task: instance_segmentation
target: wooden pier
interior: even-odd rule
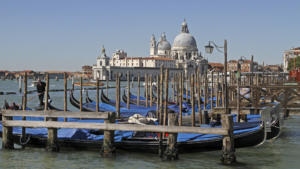
[[[268,106],[273,107],[272,102],[277,101],[282,105],[286,118],[291,110],[300,109],[300,104],[296,102],[300,95],[300,85],[296,84],[288,84],[287,77],[283,74],[262,74],[253,72],[249,74],[242,74],[238,77],[233,75],[233,72],[229,76],[229,85],[225,86],[223,73],[212,72],[205,74],[200,74],[198,69],[192,74],[186,77],[182,72],[172,77],[169,76],[168,69],[161,68],[161,73],[154,78],[149,74],[144,75],[146,101],[140,100],[140,74],[138,74],[137,105],[145,104],[146,107],[156,104],[156,116],[159,121],[159,125],[148,125],[126,124],[115,123],[116,120],[122,119],[120,112],[120,100],[121,96],[120,77],[119,73],[115,75],[116,97],[116,112],[100,112],[99,101],[99,80],[96,81],[96,112],[83,112],[82,108],[83,102],[83,96],[82,92],[83,81],[81,77],[80,82],[80,112],[67,112],[67,80],[65,75],[64,84],[64,111],[51,111],[47,109],[47,102],[44,111],[25,111],[27,100],[27,88],[24,88],[23,111],[2,110],[2,123],[3,127],[2,138],[2,145],[3,149],[13,149],[14,144],[12,130],[13,127],[23,127],[22,137],[26,135],[26,128],[48,128],[48,136],[46,149],[50,151],[59,151],[59,145],[57,142],[57,129],[62,128],[95,129],[104,131],[104,137],[101,149],[101,155],[104,157],[111,157],[116,153],[113,139],[114,131],[130,131],[153,132],[160,133],[160,143],[165,136],[163,133],[168,133],[166,150],[163,152],[159,149],[162,158],[166,160],[174,160],[178,158],[178,152],[176,149],[177,133],[194,133],[223,135],[222,163],[230,164],[236,161],[233,131],[233,117],[230,113],[236,109],[239,123],[244,118],[247,110],[249,114],[258,114]],[[210,118],[215,118],[214,114],[221,114],[222,128],[208,127],[198,127],[202,124],[206,124]],[[192,109],[192,115],[184,119],[189,123],[183,123],[182,104],[184,100],[191,103]],[[89,119],[103,119],[105,123],[94,123],[68,122],[68,118]],[[173,97],[172,101],[179,105],[180,109],[178,114],[168,112],[169,96]],[[127,72],[127,100],[126,107],[130,109],[130,72]],[[156,99],[153,98],[152,79],[156,80],[157,87],[156,94]],[[49,89],[49,81],[47,73],[46,76],[46,87],[45,96],[47,100]],[[29,121],[27,117],[42,117],[45,121]],[[172,79],[171,85],[173,89],[173,93],[169,94],[169,80]],[[204,106],[203,110],[199,109],[196,113],[195,105]],[[12,120],[13,117],[22,116],[22,120]],[[27,83],[27,77],[25,73],[24,79],[24,83]],[[58,118],[64,118],[64,121],[57,121]],[[108,82],[106,82],[106,93],[108,89]],[[247,91],[242,93],[243,88]],[[210,109],[205,108],[210,105]],[[224,101],[225,97],[229,99]],[[186,97],[190,94],[190,98]]]

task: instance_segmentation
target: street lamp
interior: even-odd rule
[[[210,54],[214,51],[213,50],[215,46],[216,50],[222,53],[224,53],[224,96],[225,94],[224,102],[225,110],[225,114],[229,114],[228,107],[228,98],[227,81],[227,40],[224,40],[224,44],[223,48],[222,46],[217,46],[213,41],[209,41],[208,45],[205,46],[205,51],[209,54]],[[225,51],[220,50],[222,47],[224,50]],[[213,46],[211,45],[212,43],[213,45]]]

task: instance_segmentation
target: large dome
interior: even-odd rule
[[[165,40],[161,41],[158,43],[158,50],[171,50],[171,46],[169,42]]]
[[[196,41],[194,37],[190,34],[189,33],[181,32],[180,34],[176,36],[173,43],[173,48],[171,49],[176,50],[181,50],[185,49],[190,50],[198,50],[197,47]]]

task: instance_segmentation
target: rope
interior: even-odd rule
[[[22,136],[21,136],[19,141],[20,145],[24,145],[28,144],[29,140],[30,142],[31,137],[32,136],[28,135],[26,140],[24,142],[22,141],[24,138],[23,134]],[[25,136],[26,138],[26,135]]]

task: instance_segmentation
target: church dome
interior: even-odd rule
[[[171,50],[171,46],[169,42],[168,42],[166,38],[166,34],[164,32],[161,36],[160,40],[157,47],[159,51],[160,50]]]
[[[197,46],[195,38],[191,35],[192,34],[181,32],[183,33],[181,33],[175,37],[173,44],[173,49],[182,50],[182,49],[193,50],[197,50]]]
[[[181,33],[175,37],[173,44],[173,50],[198,50],[197,47],[196,41],[194,37],[190,34],[189,35],[189,30],[186,22],[185,19],[181,26]]]
[[[171,50],[171,46],[169,42],[167,41],[160,41],[158,44],[158,50]]]

